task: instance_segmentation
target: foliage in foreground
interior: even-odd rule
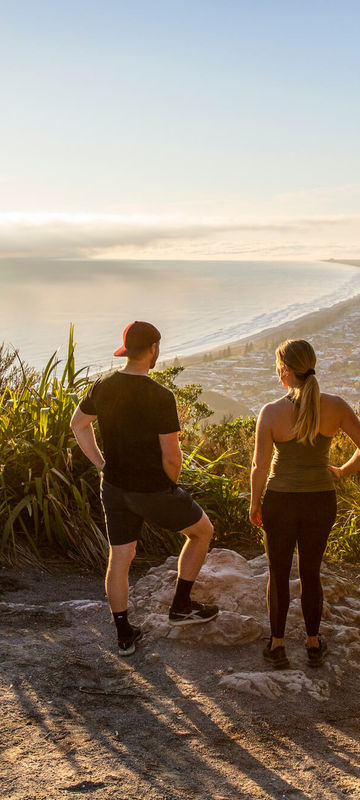
[[[55,374],[59,363],[56,352],[50,358],[40,378],[36,374],[24,372],[14,388],[9,383],[0,397],[0,501],[1,559],[13,563],[24,549],[31,552],[40,561],[46,549],[51,554],[62,551],[72,558],[86,558],[87,562],[99,567],[106,553],[106,547],[98,523],[98,516],[92,514],[91,500],[94,490],[88,478],[91,472],[85,464],[81,472],[73,469],[72,457],[73,445],[70,420],[80,394],[87,382],[75,369],[73,331],[72,326],[70,330],[67,361],[60,377]]]
[[[19,368],[4,348],[0,353],[0,436],[0,559],[2,563],[13,564],[24,558],[53,567],[60,556],[80,566],[103,571],[107,554],[103,517],[98,494],[99,476],[77,446],[70,428],[70,419],[89,382],[86,371],[75,369],[73,329],[70,325],[67,359],[61,370],[57,352],[51,356],[41,376],[23,365],[16,353]],[[215,529],[213,544],[237,549],[255,547],[262,535],[250,525],[248,518],[249,488],[249,471],[254,442],[255,420],[251,418],[224,421],[218,425],[204,424],[211,414],[209,408],[199,400],[201,386],[193,384],[178,388],[174,381],[181,368],[173,367],[161,372],[154,372],[152,377],[175,391],[183,428],[182,439],[184,458],[181,484],[191,492],[213,521]],[[329,541],[328,554],[335,558],[358,559],[360,555],[360,489],[356,480],[345,482],[340,493],[338,518]],[[180,550],[184,538],[180,535],[146,527],[138,549],[139,556],[150,563]],[[351,445],[341,434],[333,441],[332,463],[341,463],[348,458]],[[6,361],[1,362],[1,352],[8,355]]]
[[[338,492],[338,510],[337,519],[329,538],[327,553],[334,559],[340,559],[354,561],[360,561],[360,485],[354,480],[348,480],[344,486]]]

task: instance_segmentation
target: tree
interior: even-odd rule
[[[213,412],[205,402],[198,400],[203,390],[201,384],[186,384],[182,387],[178,387],[175,382],[176,377],[185,369],[182,365],[169,367],[162,371],[152,370],[149,375],[159,383],[172,391],[176,399],[179,413],[179,416],[182,427],[188,430],[197,430],[199,426],[200,421],[211,416]]]

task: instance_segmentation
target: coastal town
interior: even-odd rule
[[[178,384],[197,383],[203,386],[203,398],[214,411],[214,420],[239,416],[257,415],[262,405],[283,395],[283,389],[277,378],[275,366],[275,351],[278,344],[286,338],[307,338],[313,345],[317,355],[317,374],[322,391],[341,395],[349,404],[358,409],[360,400],[360,343],[358,334],[360,323],[360,299],[358,297],[329,309],[325,309],[266,333],[234,345],[225,346],[223,351],[204,353],[193,359],[193,363],[186,363],[187,359],[178,361],[186,367],[177,380]]]

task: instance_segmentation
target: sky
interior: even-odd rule
[[[360,3],[354,0],[136,0],[1,0],[0,58],[2,121],[0,132],[0,253],[1,257],[223,259],[360,257],[360,53],[358,45]]]

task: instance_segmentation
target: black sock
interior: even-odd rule
[[[190,594],[194,581],[190,581],[183,579],[179,577],[177,580],[175,594],[172,603],[172,609],[176,611],[182,610],[189,605],[190,599]]]
[[[132,635],[133,629],[127,618],[128,611],[126,610],[119,612],[113,612],[114,619],[117,630],[118,638],[126,637]]]

